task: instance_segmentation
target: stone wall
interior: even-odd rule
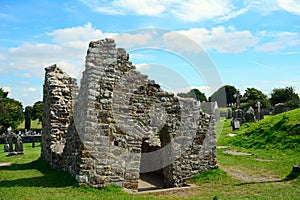
[[[50,163],[53,167],[60,168],[61,155],[63,151],[65,144],[66,140],[66,136],[70,124],[70,120],[73,113],[73,107],[77,92],[78,88],[77,86],[76,79],[72,78],[60,69],[55,65],[53,65],[46,68],[45,78],[43,90],[43,118],[42,123],[43,131],[41,143],[42,147],[42,152],[41,156]]]
[[[86,68],[83,74],[78,95],[75,80],[70,78],[55,66],[47,67],[44,88],[44,105],[42,155],[53,166],[70,172],[81,185],[89,185],[96,188],[101,188],[106,185],[113,184],[137,191],[140,174],[156,170],[163,174],[165,187],[182,186],[185,180],[197,174],[212,168],[217,168],[214,123],[214,119],[201,111],[195,100],[178,98],[171,93],[165,91],[157,84],[146,76],[137,71],[129,60],[129,56],[125,49],[117,48],[112,38],[90,42],[86,58]]]

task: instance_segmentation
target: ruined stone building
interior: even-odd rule
[[[146,76],[137,71],[129,60],[129,56],[125,49],[117,48],[112,38],[90,42],[87,53],[85,67],[79,88],[76,81],[55,65],[50,66],[46,68],[43,99],[44,103],[42,147],[42,157],[50,163],[52,167],[67,171],[76,178],[80,185],[87,185],[97,188],[101,188],[106,185],[113,184],[133,190],[138,190],[138,182],[141,173],[147,173],[151,171],[161,174],[164,180],[165,187],[179,187],[184,185],[185,180],[197,174],[216,167],[216,153],[214,123],[212,117],[200,111],[200,107],[194,99],[182,99],[169,92],[164,91],[160,86]]]

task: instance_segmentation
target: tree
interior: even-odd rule
[[[20,102],[13,99],[7,97],[8,93],[9,92],[4,92],[2,88],[0,88],[0,125],[3,127],[1,128],[5,130],[9,127],[13,127],[11,128],[16,129],[19,124],[24,120],[23,107],[21,103]]]
[[[5,98],[7,97],[8,93],[9,92],[4,92],[2,88],[0,88],[0,99]]]
[[[31,128],[31,121],[33,109],[33,107],[29,106],[27,106],[26,105],[24,114],[25,118],[25,129],[30,130]]]
[[[279,103],[282,103],[286,105],[286,106],[290,106],[293,107],[293,105],[297,107],[299,107],[299,97],[297,93],[296,93],[294,88],[292,87],[288,87],[284,88],[276,88],[272,90],[270,101],[272,106],[274,106]]]
[[[236,94],[237,90],[234,86],[229,85],[225,85],[218,89],[216,92],[211,95],[210,100],[211,101],[217,101],[219,107],[225,107],[225,106],[229,107],[236,103],[236,98],[233,96]]]
[[[270,103],[266,95],[261,92],[261,91],[254,88],[247,88],[241,100],[243,106],[242,107],[246,109],[248,109],[251,105],[253,108],[256,107],[257,102],[260,102],[262,108],[268,108],[270,107]]]
[[[32,108],[32,113],[31,118],[34,120],[38,119],[40,123],[41,121],[42,123],[43,109],[43,103],[42,101],[38,101],[36,102],[35,102]]]
[[[178,93],[177,96],[184,98],[193,98],[199,101],[204,102],[202,101],[207,101],[207,99],[204,93],[201,92],[197,89],[191,89],[189,92],[185,93]]]

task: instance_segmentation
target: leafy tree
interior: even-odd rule
[[[23,107],[21,103],[20,102],[13,99],[7,97],[8,93],[9,92],[4,92],[2,88],[0,88],[0,125],[3,127],[1,128],[5,130],[9,127],[13,127],[11,128],[16,129],[19,124],[24,120]]]
[[[297,93],[296,93],[294,88],[292,87],[288,87],[284,88],[276,88],[272,90],[270,101],[272,106],[274,106],[279,103],[284,103],[287,107],[288,105],[294,107],[291,105],[296,105],[297,108],[298,107],[297,104],[299,105],[299,97]]]
[[[0,99],[5,98],[7,97],[8,93],[9,92],[4,92],[2,88],[0,88]]]
[[[197,89],[191,89],[189,92],[185,93],[178,93],[177,96],[184,98],[193,98],[199,101],[204,102],[202,101],[207,101],[207,99],[204,93],[201,92]]]
[[[30,106],[26,106],[28,107],[25,107],[25,113],[24,111],[25,121],[25,129],[30,130],[31,126],[31,121],[33,109],[34,108]]]
[[[233,96],[236,94],[237,90],[234,86],[229,85],[225,85],[220,88],[214,93],[212,95],[210,98],[210,101],[217,101],[219,107],[225,107],[225,106],[229,107],[236,103],[236,98]]]
[[[248,109],[251,105],[253,108],[256,107],[257,102],[260,102],[262,108],[268,108],[270,107],[270,103],[266,95],[261,92],[261,91],[254,88],[247,88],[242,98],[241,99],[241,104],[244,109]]]
[[[35,102],[32,108],[32,113],[31,118],[34,120],[38,119],[40,123],[42,121],[43,111],[43,103],[42,101],[38,101],[36,102]]]

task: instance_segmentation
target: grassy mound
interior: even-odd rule
[[[277,149],[281,150],[286,149],[290,149],[300,151],[300,108],[292,111],[269,117],[257,123],[247,123],[242,126],[241,131],[238,131],[236,137],[233,137],[230,141],[231,144],[235,146],[239,146],[247,148],[262,149]]]

